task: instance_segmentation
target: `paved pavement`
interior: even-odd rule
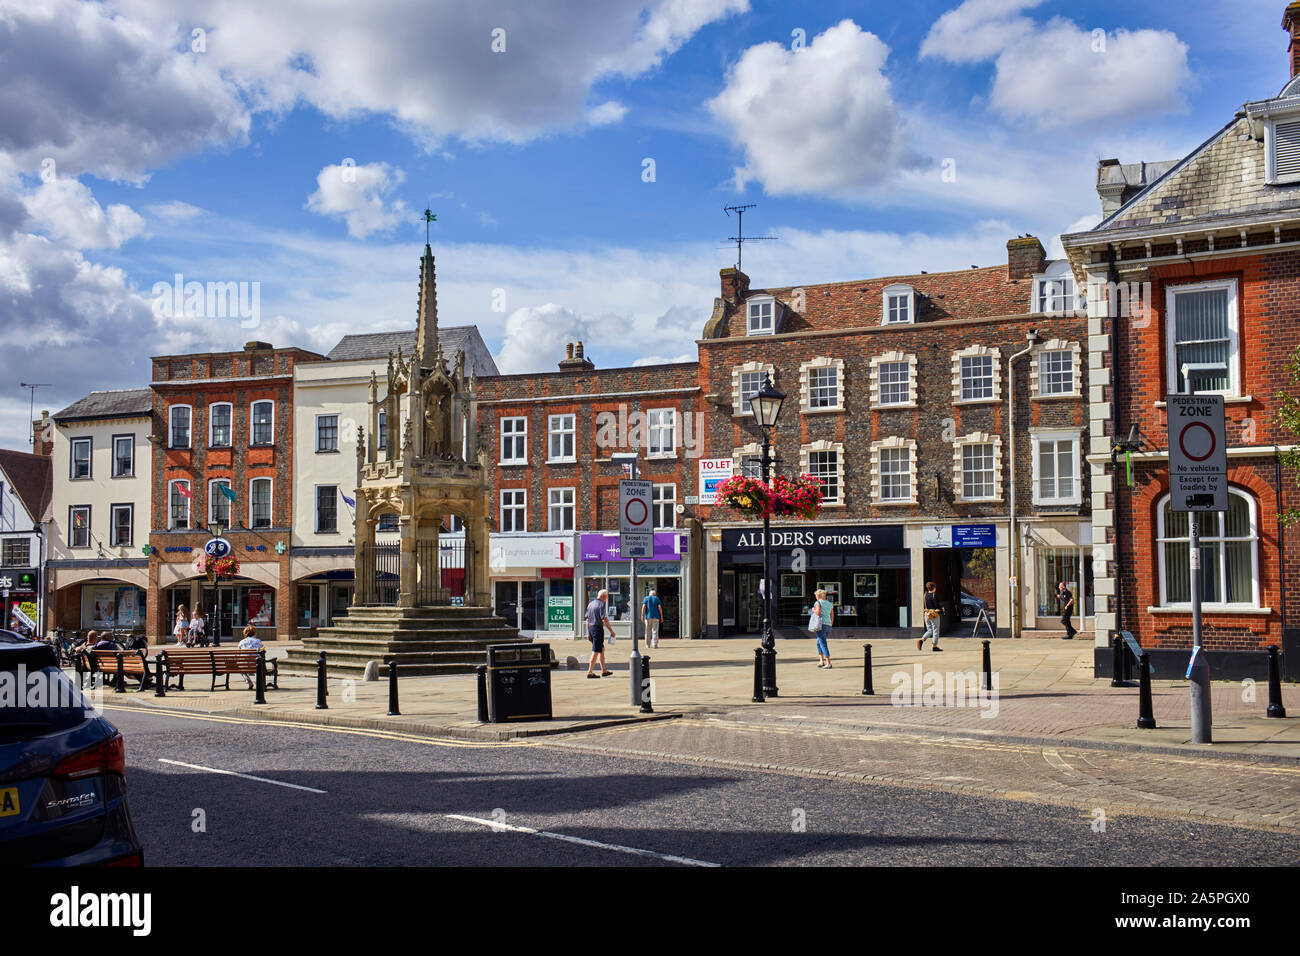
[[[1300,858],[1300,834],[1125,812],[1105,803],[1071,806],[1066,802],[877,785],[869,779],[809,773],[767,773],[690,761],[618,755],[579,748],[702,723],[679,721],[556,738],[492,742],[442,741],[360,729],[299,727],[232,716],[135,708],[118,698],[109,701],[108,715],[125,733],[131,807],[150,865],[605,865],[898,865],[1288,865]],[[753,734],[769,747],[774,740],[801,759],[822,760],[814,738],[798,729],[788,734]],[[941,756],[929,738],[906,759],[935,767]],[[845,761],[861,755],[864,742],[844,737]]]
[[[555,642],[558,659],[578,658],[581,669],[552,671],[554,721],[507,725],[480,725],[476,718],[475,678],[471,675],[401,679],[400,717],[387,717],[387,682],[330,681],[329,710],[317,711],[314,680],[286,677],[264,707],[254,707],[240,677],[232,678],[232,690],[209,693],[206,682],[190,678],[188,691],[169,693],[164,702],[147,693],[119,699],[146,706],[154,704],[301,722],[392,729],[454,738],[493,739],[594,729],[624,722],[704,714],[761,726],[799,724],[858,732],[902,731],[1009,741],[1041,739],[1096,747],[1148,748],[1300,762],[1300,685],[1283,685],[1288,718],[1266,719],[1267,686],[1225,682],[1213,684],[1214,744],[1190,743],[1189,694],[1184,681],[1154,681],[1152,694],[1157,730],[1137,730],[1137,688],[1115,688],[1092,678],[1092,644],[1054,640],[997,640],[990,646],[997,695],[977,692],[982,648],[978,640],[947,639],[939,655],[905,640],[873,641],[873,696],[863,697],[862,643],[832,640],[833,670],[819,670],[812,641],[778,641],[778,699],[752,704],[753,644],[738,640],[664,642],[651,651],[654,716],[646,719],[631,705],[627,666],[629,642],[619,641],[608,653],[614,677],[587,680],[585,642]],[[283,654],[285,645],[270,645],[272,656]]]

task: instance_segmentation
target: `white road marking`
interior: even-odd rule
[[[449,813],[445,818],[489,826],[497,830],[505,830],[559,840],[585,846],[633,855],[655,858],[684,865],[702,867],[720,867],[720,864],[631,847],[595,841],[569,835],[539,830],[528,827],[508,824],[494,820]]]
[[[327,794],[327,791],[309,787],[236,772],[222,769],[214,768],[161,758],[158,758],[161,763],[224,775],[228,775],[259,782],[320,794]]]

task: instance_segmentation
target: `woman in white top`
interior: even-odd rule
[[[201,609],[196,608],[189,622],[188,645],[192,647],[198,645],[202,644],[204,640],[205,622]]]
[[[189,632],[189,624],[186,604],[181,604],[178,608],[173,631],[177,644],[184,645],[187,640]]]

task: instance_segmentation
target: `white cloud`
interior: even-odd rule
[[[729,71],[724,89],[707,104],[714,115],[730,129],[733,139],[745,151],[745,166],[735,170],[738,187],[757,179],[769,194],[800,194],[859,195],[893,178],[898,170],[916,167],[920,160],[909,145],[908,135],[883,70],[890,50],[879,38],[847,19],[819,35],[802,50],[792,50],[771,41],[749,48]]]
[[[43,234],[74,249],[117,248],[130,239],[145,232],[145,220],[126,204],[111,204],[105,210],[93,196],[90,189],[80,181],[68,178],[55,178],[44,182],[24,199],[28,213]]]
[[[629,109],[623,104],[616,101],[608,101],[590,109],[587,114],[587,123],[592,126],[601,126],[614,124],[620,122],[626,115]]]
[[[145,211],[151,216],[172,223],[177,223],[191,220],[203,214],[204,210],[197,206],[178,200],[174,200],[163,203],[150,204],[145,207]]]
[[[1193,80],[1187,62],[1188,47],[1172,32],[1163,30],[1086,30],[1058,16],[1043,24],[1017,15],[1022,10],[1037,6],[1042,0],[969,0],[937,19],[921,46],[922,55],[959,63],[994,60],[995,74],[989,101],[992,108],[1008,118],[1030,120],[1045,128],[1070,126],[1177,111],[1184,107],[1184,93]]]
[[[404,201],[387,199],[388,194],[405,180],[404,172],[381,162],[361,165],[330,165],[323,168],[317,176],[317,190],[309,196],[306,205],[308,209],[321,215],[345,220],[351,237],[363,238],[375,232],[390,229],[408,216]]]
[[[32,173],[43,166],[61,177],[75,177],[86,171],[110,179],[141,181],[150,169],[214,143],[240,142],[248,133],[250,117],[234,85],[219,73],[216,62],[177,48],[171,29],[156,30],[116,15],[105,5],[68,0],[2,1],[0,10],[0,151],[9,154],[20,168]]]

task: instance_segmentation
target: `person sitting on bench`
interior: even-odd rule
[[[250,624],[245,626],[242,633],[243,637],[238,646],[242,650],[251,650],[260,651],[264,648],[264,644],[256,635],[256,628]],[[244,677],[249,688],[253,688],[253,678],[245,673]]]

